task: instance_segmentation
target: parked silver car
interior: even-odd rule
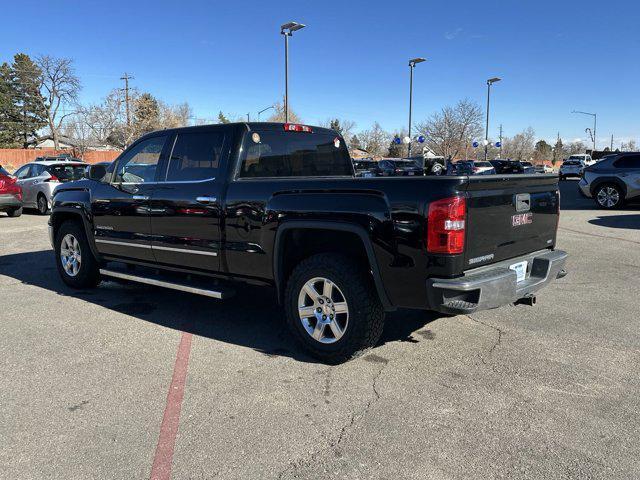
[[[24,208],[36,208],[40,214],[45,215],[51,207],[51,200],[54,189],[61,183],[80,179],[85,177],[85,172],[86,164],[73,161],[57,161],[36,161],[25,165],[18,169],[14,174],[17,178],[17,184],[22,188],[23,196],[23,204]]]
[[[607,209],[621,208],[625,202],[631,200],[640,200],[640,153],[633,152],[631,153],[622,153],[606,156],[595,164],[584,169],[583,176],[578,185],[581,191],[586,197],[594,199],[599,207]]]
[[[585,166],[584,162],[581,160],[566,159],[560,167],[559,172],[559,179],[564,180],[570,177],[581,177]]]

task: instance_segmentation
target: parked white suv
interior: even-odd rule
[[[569,156],[567,160],[575,160],[580,161],[582,162],[584,166],[588,166],[592,165],[596,163],[596,161],[592,159],[591,155],[587,154],[574,154]]]
[[[559,179],[564,180],[569,177],[576,177],[581,178],[585,165],[582,159],[573,159],[570,157],[564,161],[559,170]]]

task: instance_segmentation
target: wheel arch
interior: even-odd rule
[[[273,266],[274,278],[279,303],[282,303],[287,278],[297,263],[314,254],[318,253],[346,251],[358,258],[368,266],[371,272],[376,290],[382,304],[387,311],[395,310],[386,292],[370,238],[364,228],[358,225],[340,222],[322,221],[291,221],[279,225],[276,235],[274,247]],[[308,239],[310,234],[318,230],[322,231],[321,241],[315,243],[305,242],[304,239]],[[297,250],[295,255],[288,256],[285,252],[286,247],[304,247]],[[334,249],[339,244],[342,250]],[[331,241],[323,241],[331,237]]]
[[[87,239],[89,245],[95,258],[101,258],[95,246],[92,229],[90,224],[83,214],[78,209],[69,207],[57,207],[51,214],[49,222],[52,230],[52,238],[54,242],[60,227],[66,220],[71,220],[75,221],[83,226]]]
[[[626,198],[627,194],[627,188],[625,183],[620,179],[614,176],[608,176],[604,177],[598,178],[591,183],[590,191],[592,196],[596,196],[595,195],[597,188],[604,184],[614,184],[620,188],[625,198]]]

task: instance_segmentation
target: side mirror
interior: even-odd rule
[[[89,168],[88,174],[88,178],[95,181],[100,181],[104,178],[107,173],[107,168],[103,165],[91,165]]]

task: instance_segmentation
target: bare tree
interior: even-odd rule
[[[584,143],[580,140],[577,140],[572,142],[567,145],[568,152],[571,156],[572,154],[585,153],[586,151],[586,147]]]
[[[59,149],[59,138],[63,122],[66,117],[73,115],[75,111],[65,111],[65,107],[70,107],[75,105],[78,93],[81,87],[79,78],[76,76],[72,60],[67,58],[57,58],[47,55],[42,55],[37,58],[36,62],[42,73],[42,79],[41,90],[44,97],[44,107],[46,112],[48,125],[52,134],[55,148]]]
[[[350,139],[353,137],[355,127],[356,123],[352,121],[335,117],[335,118],[328,119],[319,123],[320,127],[333,129],[339,132],[345,140]]]
[[[169,105],[159,101],[160,115],[160,119],[159,124],[160,128],[174,128],[188,126],[192,117],[192,110],[189,104],[186,102],[176,105]]]
[[[427,146],[437,154],[447,157],[455,158],[475,139],[481,138],[483,113],[480,106],[468,99],[460,100],[455,106],[446,106],[441,111],[434,114],[427,120],[417,125],[417,131],[425,133]]]
[[[96,104],[78,108],[79,113],[82,120],[90,130],[92,139],[98,144],[105,145],[113,142],[116,146],[122,147],[124,142],[114,142],[113,138],[120,136],[124,133],[125,124],[124,97],[123,92],[119,89],[114,89],[105,98],[101,104]]]
[[[363,131],[358,134],[358,138],[361,148],[363,149],[372,155],[377,156],[382,156],[386,154],[391,140],[391,136],[388,132],[384,131],[378,122],[375,122],[372,127],[368,130]]]
[[[284,107],[282,103],[276,102],[274,105],[275,112],[268,118],[267,122],[284,122],[285,120]],[[289,117],[289,122],[296,123],[301,123],[302,121],[298,115],[289,107],[288,115]]]
[[[503,139],[503,155],[510,159],[527,161],[532,159],[535,146],[535,132],[530,126],[528,128],[510,138]]]
[[[93,142],[93,138],[92,137],[93,131],[84,114],[81,112],[68,117],[67,123],[65,122],[63,134],[67,137],[74,140],[74,154],[83,159],[85,154],[90,148]]]

